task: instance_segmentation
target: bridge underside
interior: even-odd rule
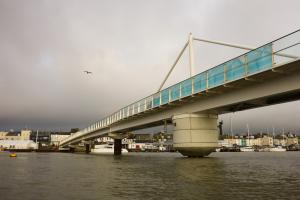
[[[182,114],[211,114],[216,115],[233,112],[282,103],[298,100],[300,99],[300,60],[296,60],[296,61],[273,67],[272,69],[231,82],[224,85],[209,89],[196,95],[190,96],[157,108],[147,111],[135,116],[129,117],[110,125],[110,127],[104,128],[75,139],[61,146],[65,146],[78,143],[83,140],[90,140],[107,134],[112,132],[121,134],[127,132],[155,126],[162,125],[166,122],[171,124],[173,121],[173,117]]]

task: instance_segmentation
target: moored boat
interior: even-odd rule
[[[270,152],[285,152],[286,150],[286,148],[281,147],[283,146],[278,146],[276,147],[272,147],[270,148]]]
[[[245,146],[247,147],[241,147],[240,150],[242,152],[254,152],[254,148],[249,146]]]
[[[96,146],[92,149],[91,150],[91,154],[114,154],[114,145],[110,143],[109,144],[95,145]],[[123,148],[122,149],[122,154],[124,153],[128,153],[128,150]]]

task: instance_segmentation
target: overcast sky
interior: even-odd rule
[[[0,0],[0,100],[0,129],[20,129],[24,127],[47,130],[68,130],[74,127],[82,128],[131,103],[155,92],[186,41],[190,32],[196,37],[223,41],[257,47],[300,28],[300,1],[296,0],[180,0],[154,0],[150,1],[142,0],[80,0]],[[293,132],[300,131],[299,115],[300,111],[300,101],[241,112],[233,114],[234,131],[245,130],[246,122],[255,130],[265,130],[274,124],[278,130],[284,128]],[[216,46],[195,43],[196,69],[198,73],[244,52]],[[166,86],[187,78],[189,73],[187,54],[185,54],[168,82]],[[219,116],[225,123],[225,130],[229,127],[229,115]],[[92,75],[83,74],[84,70],[93,71]]]

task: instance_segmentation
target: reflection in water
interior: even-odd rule
[[[300,164],[300,152],[281,152],[279,153],[226,153],[212,154],[209,158],[197,159],[185,158],[176,153],[132,153],[119,157],[81,154],[45,153],[19,153],[17,159],[10,159],[6,153],[0,153],[0,188],[1,200],[20,199],[25,200],[46,199],[44,200],[63,199],[81,200],[86,199],[96,200],[105,199],[234,199],[238,200],[247,198],[258,199],[297,199],[300,194],[298,188],[300,184],[300,174],[299,170]]]

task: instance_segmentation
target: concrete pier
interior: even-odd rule
[[[85,146],[85,153],[88,154],[91,152],[91,144],[86,143]]]
[[[217,148],[218,135],[218,131],[217,122],[218,116],[210,114],[181,114],[173,117],[173,122],[175,126],[173,136],[174,144],[174,148],[178,150],[182,154],[185,156],[194,157],[200,157],[207,156]]]
[[[75,151],[75,147],[71,147],[69,148],[71,153],[74,153]]]
[[[114,155],[121,155],[122,151],[122,139],[114,139]]]

